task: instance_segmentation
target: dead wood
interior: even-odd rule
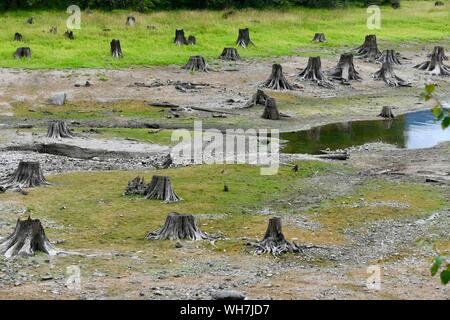
[[[272,120],[278,120],[280,119],[280,115],[277,108],[275,99],[269,97],[266,101],[266,103],[264,113],[263,112],[262,118]]]
[[[122,52],[120,40],[113,39],[110,44],[111,50],[111,54],[113,58],[117,59],[123,57],[123,53]]]
[[[72,132],[70,130],[67,125],[65,121],[58,120],[56,121],[51,121],[49,124],[47,133],[47,137],[50,138],[54,138],[58,139],[65,138],[72,138],[73,136]]]
[[[393,115],[392,108],[389,106],[383,106],[382,109],[381,113],[377,116],[384,118],[392,119],[395,118],[394,113]]]
[[[202,56],[191,56],[188,62],[185,66],[181,67],[186,70],[191,71],[207,72],[211,71],[208,65],[205,60]]]
[[[236,48],[224,48],[222,53],[219,57],[219,59],[227,61],[237,61],[241,60],[240,56]]]
[[[269,253],[275,256],[285,253],[291,253],[300,251],[300,249],[295,243],[291,243],[286,240],[282,232],[282,226],[280,217],[274,217],[269,220],[268,228],[267,229],[263,240],[258,242],[254,244],[255,248],[254,253],[259,255],[262,254]]]
[[[21,189],[26,188],[36,187],[44,185],[49,185],[44,176],[39,162],[29,162],[21,161],[19,164],[17,169],[10,175],[7,178],[0,182],[1,186],[6,189],[13,189],[17,188]]]
[[[390,86],[395,86],[393,87],[402,86],[408,87],[412,85],[397,76],[396,75],[393,69],[393,68],[392,64],[388,62],[384,62],[382,65],[381,69],[376,72],[373,76],[375,80],[382,80],[387,84]]]
[[[284,78],[282,67],[280,64],[273,64],[271,74],[268,80],[265,81],[262,85],[262,87],[274,90],[293,90],[293,86],[289,83],[285,77]]]
[[[334,69],[330,71],[330,77],[334,79],[339,80],[346,85],[350,80],[360,80],[362,79],[359,75],[355,68],[354,63],[353,54],[349,53],[345,53],[340,56],[340,59],[337,65]]]
[[[251,39],[250,40],[250,35],[249,28],[244,28],[246,29],[239,29],[238,40],[237,38],[236,44],[237,46],[241,46],[242,48],[246,48],[250,45],[254,45]]]
[[[309,57],[307,66],[299,75],[299,79],[302,80],[309,80],[315,82],[320,86],[327,88],[331,88],[330,89],[334,87],[332,83],[328,80],[322,70],[320,57]]]
[[[145,238],[148,240],[195,240],[193,241],[202,240],[213,240],[214,238],[203,232],[197,226],[195,217],[191,214],[170,213],[167,217],[165,223],[162,228],[154,232],[149,232]]]

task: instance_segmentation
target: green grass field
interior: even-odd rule
[[[65,12],[7,12],[0,15],[1,28],[0,33],[0,67],[43,68],[99,67],[118,67],[180,64],[185,63],[190,55],[201,54],[208,59],[217,58],[224,46],[234,46],[239,28],[247,27],[251,28],[251,37],[256,46],[239,50],[243,57],[260,57],[290,55],[309,55],[322,46],[338,49],[361,44],[366,34],[375,33],[380,40],[398,44],[407,42],[441,41],[447,39],[450,32],[448,1],[444,7],[434,7],[434,1],[403,1],[401,10],[395,10],[387,6],[381,8],[381,30],[369,30],[366,25],[367,14],[365,8],[325,9],[310,9],[300,8],[285,10],[238,10],[226,19],[221,11],[179,11],[144,14],[125,12],[106,12],[94,11],[92,15],[82,12],[81,19],[81,30],[75,30],[75,40],[71,41],[64,38],[63,34],[66,30],[66,20],[69,15]],[[184,28],[186,35],[193,34],[199,43],[195,46],[176,47],[172,42],[176,28]],[[117,62],[110,57],[109,42],[114,38],[120,38],[125,57]],[[31,59],[19,61],[12,58],[16,47],[29,46],[33,55]],[[328,42],[324,44],[313,44],[311,40],[314,32],[325,32]],[[137,18],[137,25],[133,27],[125,26],[126,16],[131,14]],[[23,43],[13,42],[14,32],[20,32],[24,37]],[[25,24],[25,19],[32,15],[37,19],[34,25]],[[49,30],[52,25],[58,26],[58,35],[49,34]]]

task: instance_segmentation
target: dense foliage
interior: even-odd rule
[[[0,4],[0,10],[32,9],[47,8],[62,9],[74,4],[78,5],[82,8],[103,9],[109,10],[116,9],[130,9],[144,11],[154,9],[174,9],[181,8],[204,9],[219,9],[235,7],[237,8],[252,7],[256,8],[271,7],[299,6],[320,7],[338,7],[356,4],[361,5],[389,3],[391,0],[2,0]]]

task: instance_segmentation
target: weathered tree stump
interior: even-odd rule
[[[158,230],[154,232],[150,232],[144,239],[151,240],[212,240],[213,238],[199,229],[196,223],[194,215],[188,214],[170,213],[167,217],[164,226]]]
[[[340,56],[340,59],[337,65],[334,69],[330,71],[330,77],[334,79],[339,80],[345,84],[352,80],[360,80],[362,79],[359,75],[355,68],[354,63],[353,54],[349,53],[345,53]]]
[[[133,179],[129,181],[126,189],[124,193],[124,195],[144,195],[146,190],[149,186],[145,183],[145,179],[138,176]]]
[[[444,61],[445,55],[442,50],[441,52],[439,49],[435,49],[431,55],[430,60],[424,62],[415,66],[414,68],[427,71],[430,75],[450,76],[450,67],[444,64]]]
[[[257,91],[252,97],[246,104],[244,107],[245,108],[249,108],[258,105],[258,104],[261,105],[265,106],[266,104],[266,102],[269,97],[263,90],[259,89],[257,89]]]
[[[187,40],[187,44],[190,45],[196,45],[197,41],[196,42],[196,37],[192,35],[189,35]]]
[[[26,23],[29,24],[34,24],[35,20],[35,18],[33,17],[29,17],[28,19],[27,17]]]
[[[434,55],[432,54],[437,54],[439,59],[446,60],[448,60],[448,56],[446,56],[444,47],[440,46],[435,46],[433,49],[432,53],[427,55],[427,57],[431,58]]]
[[[359,47],[354,49],[356,51],[356,55],[361,56],[359,57],[370,61],[374,61],[380,57],[381,53],[379,49],[378,50],[376,35],[367,35],[363,44]]]
[[[389,106],[383,106],[382,109],[381,113],[377,116],[384,118],[391,119],[395,118],[394,113],[393,115],[392,108]]]
[[[57,120],[55,121],[51,121],[49,124],[47,132],[47,137],[50,138],[60,139],[65,138],[73,138],[73,134],[72,133],[68,127],[65,121]]]
[[[185,37],[184,30],[182,29],[177,29],[175,33],[175,37],[174,42],[177,46],[186,45],[187,45],[187,41]]]
[[[69,30],[65,32],[64,35],[67,39],[74,40],[74,35],[73,31],[69,31]]]
[[[55,26],[51,26],[50,30],[48,31],[52,34],[57,34],[57,27]]]
[[[391,0],[391,5],[393,9],[399,9],[401,7],[400,3],[401,2],[397,0],[393,0],[392,2]]]
[[[225,192],[229,192],[229,187],[225,182],[224,185],[223,191]]]
[[[236,42],[237,46],[242,46],[240,47],[246,48],[250,45],[254,45],[250,38],[250,35],[249,28],[244,28],[246,29],[239,29],[239,31],[238,38]]]
[[[277,108],[275,99],[269,97],[266,101],[266,103],[264,113],[263,112],[262,118],[272,120],[278,120],[280,119],[280,115]]]
[[[384,82],[390,86],[403,86],[407,87],[411,86],[410,83],[409,83],[395,75],[392,64],[388,62],[384,62],[382,65],[381,69],[376,72],[373,76],[375,80],[383,80]]]
[[[33,256],[36,251],[40,251],[52,256],[57,255],[59,251],[52,245],[46,235],[40,220],[36,219],[31,219],[30,217],[26,220],[22,220],[18,219],[14,232],[2,243],[0,245],[0,254],[3,254],[7,258],[11,258],[17,256]]]
[[[435,4],[435,6],[444,6],[445,5],[443,1],[436,1]]]
[[[256,248],[254,252],[256,254],[262,254],[269,253],[275,256],[284,253],[288,253],[297,252],[301,250],[295,243],[291,243],[286,240],[282,232],[282,226],[280,217],[274,217],[269,220],[268,227],[263,240],[255,244]]]
[[[126,25],[129,26],[134,26],[136,24],[136,20],[135,17],[131,16],[128,16],[126,21]]]
[[[14,41],[22,41],[23,39],[23,37],[20,33],[16,32],[14,36]]]
[[[122,52],[120,40],[113,39],[110,44],[111,50],[111,54],[114,59],[118,59],[124,56]]]
[[[324,33],[315,33],[314,37],[313,37],[312,41],[317,42],[326,42],[326,37],[325,39]]]
[[[189,59],[188,63],[184,66],[182,68],[189,71],[193,71],[208,72],[210,71],[209,65],[206,63],[205,59],[201,56],[191,56]]]
[[[222,53],[219,57],[219,59],[227,61],[237,61],[241,60],[241,58],[236,48],[224,48]]]
[[[283,75],[282,66],[279,64],[273,64],[271,74],[268,80],[267,80],[261,85],[264,87],[269,89],[278,90],[293,90],[293,86],[292,86]]]
[[[385,50],[380,56],[380,57],[376,59],[376,62],[381,63],[388,62],[393,65],[400,65],[402,64],[400,60],[400,54],[394,50]]]
[[[150,184],[145,188],[144,194],[146,199],[156,200],[160,200],[166,202],[177,202],[183,199],[177,195],[174,191],[169,177],[165,176],[153,176]]]
[[[0,183],[5,189],[10,189],[19,188],[17,189],[36,187],[43,185],[49,185],[44,176],[39,162],[27,162],[23,161],[19,163],[18,168],[9,176],[5,180]]]
[[[322,70],[320,57],[310,57],[308,61],[307,67],[299,74],[299,79],[302,80],[310,80],[315,82],[320,86],[328,88],[333,88],[333,85],[328,80]]]
[[[31,58],[31,49],[28,47],[17,48],[14,54],[14,58],[16,59],[27,58]]]

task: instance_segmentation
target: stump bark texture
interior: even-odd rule
[[[238,46],[241,46],[242,48],[246,48],[250,45],[254,45],[251,39],[250,38],[250,33],[249,28],[244,28],[246,29],[239,29],[238,38],[236,42],[237,47]]]
[[[445,76],[450,76],[450,67],[446,65],[445,65],[444,61],[446,57],[444,51],[440,49],[434,49],[429,60],[415,66],[415,68],[426,71],[430,74],[432,75]]]
[[[212,240],[213,238],[199,229],[196,223],[196,219],[193,215],[189,214],[170,213],[167,217],[165,223],[162,228],[154,232],[150,232],[146,237],[147,240],[195,240],[193,241],[202,240]]]
[[[20,33],[16,32],[14,36],[14,41],[22,41],[23,39],[23,37]]]
[[[174,43],[178,46],[185,45],[187,45],[187,41],[185,37],[184,30],[182,29],[177,29],[175,33]]]
[[[27,162],[23,161],[19,163],[18,168],[0,184],[6,189],[17,188],[21,189],[26,188],[36,187],[49,184],[46,180],[44,176],[39,162]]]
[[[276,100],[273,98],[268,98],[266,101],[265,109],[263,114],[262,117],[262,118],[272,120],[278,120],[280,119],[280,115],[277,108],[276,104]]]
[[[355,68],[354,63],[354,59],[353,54],[349,53],[345,53],[340,56],[340,59],[337,65],[334,69],[330,71],[330,77],[334,79],[339,80],[344,83],[347,83],[351,80],[360,80],[362,79],[359,75]]]
[[[389,106],[383,106],[382,109],[381,113],[377,116],[384,118],[391,119],[395,118],[394,113],[393,115],[392,108]]]
[[[73,134],[72,133],[68,127],[66,122],[64,121],[58,120],[56,121],[51,121],[49,124],[47,132],[47,137],[50,138],[54,138],[58,139],[65,138],[72,138]]]
[[[297,252],[301,250],[295,243],[291,243],[286,240],[282,232],[282,226],[280,217],[274,217],[269,220],[268,228],[267,229],[263,240],[255,244],[255,254],[262,254],[269,253],[275,256],[285,253]]]
[[[373,76],[375,80],[382,80],[387,84],[390,86],[395,86],[393,87],[402,86],[408,87],[412,85],[409,83],[397,76],[396,75],[394,71],[393,66],[392,64],[388,62],[384,62],[382,65],[381,69],[376,72]]]
[[[315,33],[314,37],[313,37],[312,41],[317,42],[326,42],[326,39],[324,33]]]
[[[263,90],[259,89],[257,89],[257,91],[252,97],[246,104],[244,107],[244,108],[248,108],[258,105],[266,106],[266,102],[269,97]]]
[[[289,83],[285,77],[284,78],[282,67],[280,64],[274,64],[272,67],[272,72],[268,80],[267,80],[261,85],[264,87],[269,89],[278,90],[293,90],[293,86]]]
[[[16,49],[16,50],[14,54],[14,58],[16,59],[27,58],[31,58],[31,49],[28,47],[23,47]]]
[[[320,57],[310,57],[308,61],[307,67],[299,74],[299,79],[302,80],[308,80],[316,82],[318,85],[324,87],[329,88],[333,88],[333,85],[329,82],[324,73],[321,66],[321,61]]]
[[[189,59],[188,63],[184,66],[183,65],[183,69],[190,71],[209,72],[210,70],[209,65],[206,63],[205,59],[201,56],[191,56]]]
[[[361,46],[354,49],[357,55],[361,58],[365,59],[372,62],[379,58],[381,54],[380,50],[378,48],[376,35],[367,35],[364,42]]]
[[[124,56],[122,52],[120,40],[116,39],[113,39],[110,44],[111,50],[111,54],[113,58],[118,59]]]
[[[241,58],[236,48],[224,48],[222,53],[219,57],[219,59],[227,61],[237,61],[241,60]]]

